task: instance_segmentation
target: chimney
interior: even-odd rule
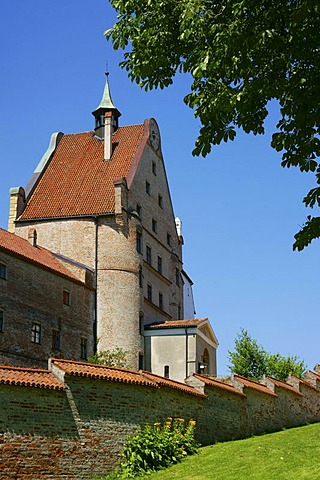
[[[15,229],[14,223],[17,218],[19,217],[22,212],[24,206],[25,198],[25,192],[23,188],[21,187],[14,187],[10,189],[10,205],[8,225],[8,231],[12,233],[14,233]]]
[[[115,211],[116,215],[120,215],[123,213],[123,209],[127,210],[128,206],[128,189],[126,179],[123,177],[119,178],[117,178],[113,181],[115,189]]]
[[[112,153],[112,136],[113,132],[112,119],[112,112],[110,111],[105,113],[104,132],[104,160],[107,161],[111,159]]]
[[[28,233],[28,240],[31,245],[35,247],[37,246],[37,231],[34,229],[30,229]]]

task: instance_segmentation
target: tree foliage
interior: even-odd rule
[[[118,347],[113,349],[109,350],[98,351],[98,352],[88,359],[89,362],[107,366],[111,366],[119,368],[127,368],[127,361],[126,357],[127,353],[121,348]]]
[[[252,338],[246,330],[242,329],[235,341],[235,352],[229,352],[230,368],[231,372],[251,379],[258,380],[265,374],[280,380],[285,380],[291,373],[301,377],[306,369],[305,363],[296,356],[290,356],[284,357],[278,353],[274,354],[269,353]]]
[[[128,76],[145,90],[171,85],[176,72],[190,73],[192,80],[191,91],[184,99],[185,103],[194,110],[195,117],[200,120],[201,126],[193,154],[206,156],[214,145],[234,139],[239,129],[256,134],[264,134],[264,122],[268,114],[267,105],[271,99],[277,99],[280,106],[280,115],[271,144],[278,152],[282,152],[282,167],[296,166],[303,172],[314,172],[317,186],[306,195],[304,202],[307,207],[320,206],[320,166],[317,158],[320,153],[320,5],[318,0],[111,0],[112,5],[118,12],[118,21],[111,29],[105,32],[107,38],[112,40],[115,49],[125,49],[124,60],[120,65],[128,71]],[[310,217],[295,238],[294,248],[301,250],[315,238],[320,236],[320,218]]]

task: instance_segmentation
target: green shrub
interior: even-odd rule
[[[198,446],[195,440],[195,421],[191,420],[187,422],[183,419],[178,418],[176,419],[168,418],[164,424],[156,423],[153,425],[147,425],[142,428],[133,436],[128,438],[121,456],[121,461],[120,468],[115,472],[106,478],[108,479],[125,478],[132,478],[145,475],[179,462],[186,456],[197,452]]]
[[[92,363],[120,368],[127,368],[127,357],[126,359],[127,352],[118,347],[113,349],[100,351],[88,358],[88,362]]]

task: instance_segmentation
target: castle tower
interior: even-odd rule
[[[98,350],[109,350],[117,347],[126,350],[130,368],[144,368],[144,325],[183,317],[183,287],[181,279],[182,265],[181,251],[182,243],[177,233],[169,189],[162,154],[159,128],[154,119],[148,119],[142,124],[119,127],[120,112],[112,100],[107,72],[103,95],[97,108],[92,112],[95,119],[95,131],[72,134],[54,134],[47,151],[32,175],[32,187],[27,189],[26,198],[15,219],[15,233],[27,239],[31,228],[37,230],[37,242],[64,260],[76,271],[78,265],[85,266],[95,274],[95,319],[91,344],[98,340]]]

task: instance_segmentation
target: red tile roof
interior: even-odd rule
[[[248,388],[259,391],[266,394],[277,397],[277,395],[267,387],[259,383],[254,381],[238,375],[234,375],[234,378],[244,385],[247,389]]]
[[[15,367],[9,366],[0,366],[0,384],[8,385],[25,386],[30,387],[51,389],[58,390],[65,390],[65,385],[58,380],[52,373],[47,370]]]
[[[167,329],[174,328],[187,328],[196,327],[209,319],[205,318],[201,318],[199,319],[175,320],[166,321],[161,323],[156,323],[145,326],[145,329],[150,330],[163,329],[169,328]]]
[[[95,137],[94,132],[88,132],[63,135],[50,161],[35,187],[19,220],[100,214],[114,212],[114,190],[113,179],[125,177],[129,184],[132,177],[132,168],[137,168],[137,160],[135,156],[142,139],[146,137],[145,132],[149,121],[144,124],[121,127],[116,131],[113,137],[113,155],[109,161],[104,161],[104,142]]]
[[[303,396],[303,394],[298,390],[286,382],[280,381],[272,377],[268,376],[267,375],[267,379],[271,381],[276,387],[286,389],[301,396]]]
[[[203,375],[197,374],[193,374],[196,378],[204,382],[206,386],[212,387],[229,391],[230,392],[234,393],[243,397],[247,396],[241,392],[234,387],[222,381],[215,378]]]
[[[111,381],[125,383],[142,385],[157,388],[156,383],[143,377],[140,373],[124,369],[82,362],[78,362],[69,360],[65,360],[52,358],[50,362],[68,375],[79,377],[84,377]]]
[[[167,378],[161,376],[147,371],[140,371],[141,375],[142,375],[146,378],[156,383],[160,386],[162,386],[182,391],[186,393],[202,397],[206,397],[206,395],[200,392],[196,389],[193,387],[177,381]]]
[[[169,379],[160,376],[146,371],[141,371],[137,372],[125,369],[94,364],[61,359],[51,358],[50,361],[51,365],[55,366],[67,374],[71,376],[91,378],[117,382],[133,384],[137,384],[150,387],[157,388],[162,386],[180,390],[184,392],[198,396],[205,397],[205,395],[199,392],[194,388],[185,384]]]
[[[78,283],[83,284],[80,280],[67,269],[53,254],[53,253],[43,247],[31,245],[28,241],[12,233],[0,228],[0,250],[7,252],[52,271],[55,273],[68,278]]]

